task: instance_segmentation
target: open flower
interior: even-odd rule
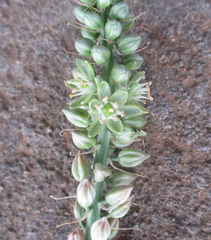
[[[90,137],[96,136],[101,130],[105,124],[107,125],[108,129],[112,132],[117,133],[121,133],[123,130],[123,126],[122,122],[120,118],[124,117],[125,116],[125,112],[121,109],[124,105],[126,102],[128,98],[128,93],[125,91],[118,91],[111,95],[110,87],[109,86],[107,82],[103,81],[98,85],[97,91],[98,99],[92,99],[89,104],[90,111],[88,112],[91,114],[92,118],[92,122],[89,128],[89,129],[88,133]]]
[[[126,125],[129,125],[128,121],[135,118],[143,113],[142,108],[132,105],[127,105],[126,103],[128,99],[128,91],[117,91],[111,95],[110,87],[107,82],[103,81],[97,86],[97,93],[98,99],[92,99],[89,103],[89,108],[90,108],[89,112],[92,117],[92,122],[89,128],[88,133],[89,137],[94,137],[100,132],[105,124],[112,133],[118,134],[122,132],[124,128],[124,121],[126,121]]]
[[[87,61],[82,61],[84,60],[76,59],[77,67],[73,69],[73,73],[74,79],[70,80],[66,82],[66,86],[70,89],[72,93],[70,95],[71,98],[76,96],[80,96],[79,97],[71,102],[70,103],[70,108],[74,109],[75,108],[81,107],[82,105],[86,105],[91,100],[93,96],[96,91],[96,85],[99,81],[99,77],[95,77],[95,73],[93,68],[91,64]]]
[[[145,103],[146,99],[153,100],[153,99],[150,94],[150,86],[152,83],[153,82],[142,83],[140,84],[139,82],[144,79],[145,79],[145,72],[144,71],[138,72],[132,79],[128,85],[129,90],[128,91],[128,101],[135,105],[141,107],[143,106],[139,103],[141,102]],[[146,114],[148,112],[146,111],[142,114]]]

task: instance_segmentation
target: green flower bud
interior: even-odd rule
[[[87,11],[84,18],[84,23],[89,30],[96,31],[100,29],[102,27],[103,23],[101,18],[99,14],[94,12],[88,11]]]
[[[75,41],[75,46],[77,50],[81,55],[86,57],[91,56],[91,51],[94,45],[93,41],[92,41],[89,39],[84,38],[80,38]]]
[[[135,71],[139,69],[143,62],[143,58],[140,55],[136,54],[133,54],[124,56],[123,57],[121,60],[121,63],[125,66],[131,71]]]
[[[79,22],[83,23],[84,25],[84,17],[86,13],[85,9],[87,8],[82,6],[78,6],[74,8],[74,11],[75,15]]]
[[[77,198],[78,202],[83,208],[87,208],[88,207],[92,204],[95,197],[96,193],[94,186],[90,183],[88,179],[84,179],[78,186],[77,191]]]
[[[140,116],[136,116],[138,117],[126,118],[125,118],[122,120],[125,127],[126,126],[132,127],[138,129],[139,129],[146,124],[146,120]]]
[[[129,128],[125,129],[120,133],[119,134],[115,134],[111,140],[112,144],[118,147],[126,147],[130,145],[134,142],[137,137],[142,136],[146,136],[146,132],[145,132],[141,130],[134,132],[132,128],[131,127],[127,127]],[[131,108],[135,108],[135,106],[131,106]]]
[[[129,185],[136,177],[132,174],[121,172],[117,172],[113,174],[109,177],[109,183],[114,187],[116,187],[124,185]]]
[[[95,166],[94,172],[93,170],[95,176],[95,180],[96,182],[100,182],[104,181],[105,178],[111,175],[111,170],[107,168],[103,165],[100,163],[96,163]]]
[[[109,238],[108,238],[109,240],[113,238],[117,235],[119,226],[119,219],[117,218],[109,218],[108,222],[109,222],[111,230],[111,232]]]
[[[113,41],[114,40],[118,37],[120,36],[122,30],[122,26],[121,23],[115,20],[110,20],[112,21],[108,21],[105,25],[105,35],[106,39]]]
[[[95,62],[99,65],[103,65],[107,63],[110,57],[110,50],[104,46],[102,45],[96,45],[92,48],[91,53],[91,55]]]
[[[119,203],[114,205],[110,207],[108,211],[109,215],[110,216],[114,218],[121,218],[125,216],[129,210],[132,202],[132,200],[134,196],[131,196],[126,202],[119,204]]]
[[[88,149],[94,146],[96,142],[96,139],[94,137],[92,138],[89,137],[84,133],[76,131],[77,132],[72,132],[72,137],[73,141],[76,146],[77,147],[81,149]]]
[[[126,147],[132,144],[136,138],[137,136],[137,134],[134,134],[133,130],[131,128],[129,129],[123,129],[123,131],[121,133],[117,134],[114,135],[112,139],[111,137],[111,141],[114,146],[121,147]]]
[[[122,26],[123,29],[121,30],[126,31],[130,29],[134,26],[134,22],[136,21],[133,20],[129,20],[131,21],[126,21],[121,23],[122,25]],[[134,19],[132,18],[136,17],[132,14],[128,14],[124,20]]]
[[[134,141],[133,140],[125,142],[118,141],[114,139],[111,139],[112,144],[117,147],[121,148],[122,147],[127,147],[133,143]]]
[[[78,220],[84,217],[84,216],[86,212],[86,211],[83,207],[82,208],[78,202],[78,200],[76,199],[74,207],[74,214],[76,219]]]
[[[124,142],[130,141],[135,139],[136,135],[134,136],[133,137],[134,133],[134,130],[133,132],[132,128],[128,129],[124,129],[122,133],[118,134],[115,135],[115,138],[117,141]]]
[[[86,240],[86,235],[83,230],[81,230],[77,228],[73,231],[73,232],[68,235],[68,240]]]
[[[88,5],[92,5],[95,1],[96,0],[80,0],[80,2],[81,2]]]
[[[114,5],[113,5],[110,10],[109,15],[110,18],[113,19],[120,20],[124,20],[128,14],[129,12],[129,7],[127,3],[118,3]]]
[[[123,53],[123,54],[127,54],[132,53],[137,50],[139,46],[141,41],[141,37],[139,35],[135,34],[130,34],[125,36],[124,36],[118,39],[117,44],[117,49]]]
[[[133,186],[118,186],[120,187],[116,187],[111,190],[107,193],[105,197],[105,201],[110,205],[113,205],[117,203],[120,204],[128,200],[129,197],[131,192],[132,192],[133,188]]]
[[[74,159],[72,165],[71,169],[72,171],[73,176],[76,180],[80,182],[89,177],[89,169],[90,169],[88,160],[82,155],[80,155],[80,152],[79,152]]]
[[[131,72],[123,65],[117,65],[113,67],[111,71],[111,77],[114,83],[120,84],[122,86],[126,86],[130,78],[131,74]]]
[[[143,152],[143,151],[135,149],[125,149],[127,150],[122,150],[118,155],[118,160],[121,165],[125,167],[134,167],[140,164],[145,160],[150,157],[150,156]]]
[[[62,109],[62,111],[68,120],[69,121],[76,126],[79,127],[85,128],[89,126],[90,124],[90,120],[91,122],[88,112],[82,109]]]
[[[93,224],[91,228],[91,239],[94,240],[107,240],[111,232],[111,229],[108,221],[106,217],[102,217],[104,218],[99,219],[93,223]]]
[[[104,9],[109,6],[110,6],[112,0],[97,0],[97,2],[102,9]]]
[[[90,40],[94,42],[96,42],[97,39],[99,35],[98,33],[94,33],[87,31],[83,29],[81,29],[81,33],[83,37]]]

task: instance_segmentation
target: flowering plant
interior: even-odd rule
[[[71,92],[70,96],[72,100],[68,109],[61,110],[70,122],[77,127],[72,133],[73,142],[79,149],[87,149],[92,148],[93,158],[91,168],[88,160],[80,152],[76,155],[72,165],[72,174],[79,183],[77,190],[77,198],[74,209],[75,216],[80,223],[83,230],[77,229],[69,235],[68,239],[104,240],[114,238],[118,231],[119,225],[119,219],[126,215],[134,197],[131,193],[133,189],[131,183],[135,178],[134,174],[126,172],[120,169],[115,172],[111,171],[111,167],[117,169],[112,162],[118,161],[123,167],[133,167],[138,165],[150,156],[139,149],[124,149],[133,143],[139,136],[147,136],[141,128],[147,123],[143,116],[149,112],[142,106],[147,99],[152,100],[149,89],[150,83],[143,83],[145,76],[145,71],[138,71],[142,64],[143,60],[141,56],[136,53],[140,51],[141,36],[134,34],[126,35],[126,31],[133,27],[135,19],[134,15],[129,13],[129,5],[119,0],[80,0],[79,4],[74,10],[78,22],[76,26],[80,26],[82,37],[75,41],[75,46],[80,55],[84,57],[90,57],[94,63],[103,67],[103,76],[96,75],[93,64],[86,60],[76,59],[76,66],[72,71],[74,78],[65,82],[66,86]],[[105,183],[113,187],[102,199]],[[118,63],[113,62],[116,53],[123,57]],[[112,156],[114,149],[121,149],[117,157]],[[108,213],[102,214],[101,210],[106,210]],[[75,22],[70,24],[75,26]],[[92,168],[92,174],[89,173]]]

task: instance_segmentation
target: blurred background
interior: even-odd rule
[[[146,104],[151,113],[146,117],[148,122],[144,130],[149,134],[143,141],[137,142],[133,147],[143,149],[152,156],[135,170],[147,178],[137,178],[134,185],[135,202],[128,214],[121,220],[121,227],[139,227],[143,232],[132,231],[121,231],[115,240],[194,239],[211,239],[211,191],[210,178],[211,158],[210,154],[211,100],[211,4],[209,0],[128,0],[130,11],[137,15],[145,10],[146,14],[136,21],[136,28],[132,32],[140,34],[142,38],[142,43],[150,43],[149,47],[140,54],[145,59],[141,69],[146,71],[147,81],[152,81],[151,94],[154,100]],[[50,194],[59,197],[75,194],[78,183],[72,178],[70,167],[74,157],[70,157],[69,152],[76,152],[69,133],[65,134],[63,138],[58,135],[61,130],[72,127],[61,113],[61,109],[67,106],[69,100],[64,81],[72,78],[71,70],[75,65],[76,56],[65,53],[64,49],[75,52],[74,40],[80,36],[80,31],[67,25],[68,21],[75,18],[72,10],[77,3],[73,0],[69,1],[57,0],[0,0],[0,124],[0,240],[64,240],[77,224],[66,226],[56,229],[56,225],[74,220],[73,209],[74,200],[55,201],[49,198]]]

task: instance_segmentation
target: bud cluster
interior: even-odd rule
[[[139,71],[144,59],[137,54],[142,38],[136,34],[126,34],[134,25],[135,16],[129,12],[129,5],[119,0],[80,0],[80,4],[74,8],[74,12],[81,28],[81,37],[75,41],[75,48],[82,57],[90,57],[91,61],[76,59],[76,67],[72,69],[73,78],[64,83],[71,93],[69,96],[71,100],[68,108],[62,110],[69,122],[78,128],[71,133],[73,142],[78,149],[91,149],[89,153],[94,151],[92,164],[79,150],[72,163],[72,175],[79,184],[77,190],[77,197],[74,208],[74,213],[77,220],[82,221],[87,217],[86,224],[86,234],[81,230],[77,229],[69,235],[68,240],[73,239],[102,240],[112,239],[116,236],[119,226],[119,219],[126,215],[129,210],[134,197],[131,193],[133,189],[132,182],[136,177],[132,174],[122,170],[114,172],[108,165],[109,161],[113,162],[118,161],[122,167],[136,167],[149,157],[144,151],[131,148],[122,149],[129,146],[140,137],[146,136],[146,132],[140,129],[147,123],[143,116],[149,113],[143,105],[147,99],[152,100],[149,87],[152,82],[144,83],[145,71]],[[98,65],[104,66],[104,74],[101,76],[96,73],[93,67],[92,61]],[[105,194],[105,199],[102,200],[103,184],[111,185],[112,189]],[[115,53],[122,56],[119,62],[114,64],[114,57]],[[112,155],[117,147],[121,149],[116,157]],[[103,217],[100,213],[101,207],[108,212]]]
[[[117,51],[122,54],[130,54],[122,60],[122,63],[130,69],[128,70],[134,71],[138,69],[142,64],[143,60],[139,55],[133,53],[137,50],[140,45],[141,41],[141,37],[136,34],[130,34],[126,35],[124,32],[131,29],[134,24],[134,15],[129,13],[129,8],[128,4],[119,1],[103,0],[98,0],[96,5],[94,1],[83,1],[84,6],[80,5],[74,8],[75,15],[77,19],[83,26],[81,32],[82,37],[75,41],[75,46],[77,50],[82,56],[87,57],[92,57],[96,64],[101,65],[105,65],[109,60],[111,53],[111,49],[103,45],[104,38],[107,41],[112,44]],[[107,19],[103,19],[102,14],[105,10],[109,9]],[[100,10],[96,12],[93,7],[96,7]]]

